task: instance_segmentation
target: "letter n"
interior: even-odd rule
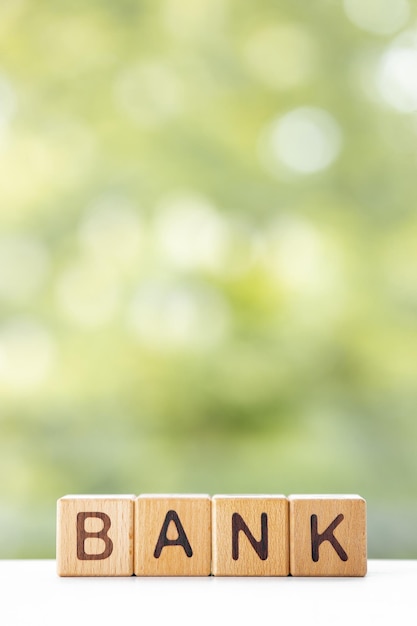
[[[244,533],[255,551],[258,555],[260,559],[264,561],[268,558],[268,520],[267,515],[264,511],[261,515],[261,537],[259,541],[256,540],[240,514],[236,513],[233,513],[232,518],[232,556],[233,560],[239,560],[239,533],[240,531]]]

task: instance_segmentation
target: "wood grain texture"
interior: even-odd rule
[[[217,495],[212,498],[212,513],[213,539],[212,550],[213,558],[212,571],[215,576],[285,576],[289,574],[289,544],[288,501],[284,495],[241,495],[237,496]]]
[[[74,495],[63,497],[57,501],[57,571],[60,576],[129,576],[133,575],[134,513],[134,495],[121,496],[103,495],[80,496]]]
[[[365,576],[367,569],[366,506],[365,500],[358,495],[293,495],[289,498],[290,520],[290,571],[292,576]]]
[[[208,576],[211,571],[211,498],[207,495],[150,495],[142,494],[135,501],[135,574],[139,576]]]

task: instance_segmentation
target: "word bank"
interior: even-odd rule
[[[60,576],[265,576],[365,576],[367,569],[366,501],[358,495],[224,495],[178,494],[144,494],[138,495],[68,495],[59,499],[57,505],[57,571]]]

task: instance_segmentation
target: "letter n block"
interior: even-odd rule
[[[212,505],[213,517],[213,574],[217,576],[287,576],[289,572],[289,543],[288,502],[286,497],[282,495],[242,495],[236,496],[218,495],[213,497]]]
[[[133,551],[134,495],[69,495],[57,500],[57,571],[60,576],[131,576],[133,572]]]
[[[135,501],[135,572],[136,576],[209,576],[211,569],[211,498],[207,495],[162,495],[142,494]]]
[[[367,569],[366,508],[366,501],[358,495],[290,495],[289,499],[290,515],[290,573],[294,576],[365,576]]]

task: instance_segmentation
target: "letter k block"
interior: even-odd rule
[[[367,567],[366,524],[366,501],[358,495],[293,495],[289,498],[290,516],[290,573],[295,576],[365,576]]]
[[[59,499],[57,505],[57,571],[60,576],[131,576],[133,572],[133,549],[134,495],[71,495]]]

